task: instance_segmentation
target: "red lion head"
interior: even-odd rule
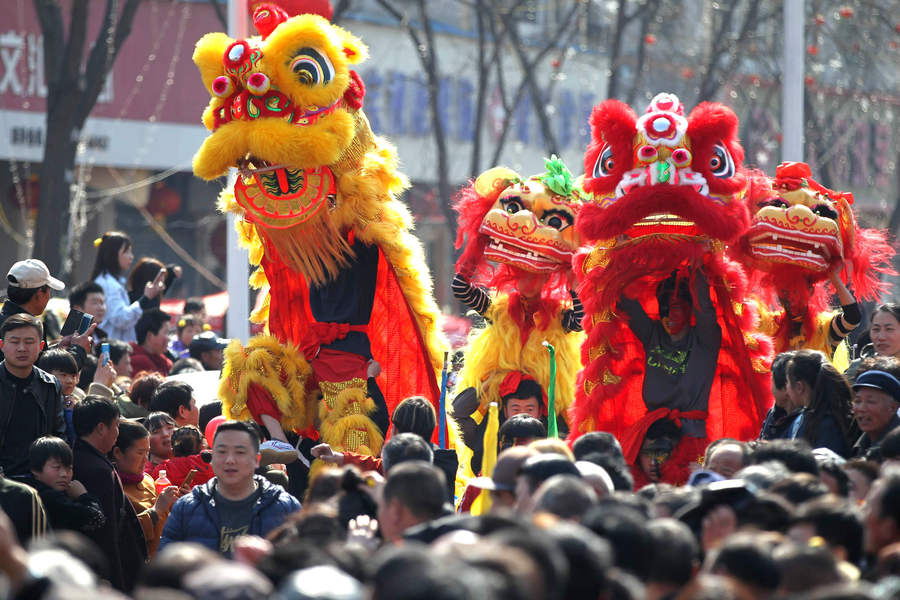
[[[578,228],[589,240],[615,240],[618,246],[652,243],[684,247],[683,242],[705,243],[710,240],[730,241],[746,230],[749,220],[746,207],[740,200],[748,182],[741,170],[743,151],[737,139],[738,120],[733,111],[719,103],[701,103],[685,118],[683,106],[675,95],[661,92],[651,102],[644,114],[639,117],[626,105],[616,100],[608,100],[594,108],[591,118],[592,140],[586,152],[584,189],[595,199],[581,211]]]
[[[874,300],[883,288],[878,275],[890,271],[889,264],[894,251],[886,241],[884,231],[859,228],[852,208],[853,194],[830,190],[813,179],[810,167],[806,163],[784,162],[776,168],[776,177],[772,179],[759,172],[751,173],[747,205],[752,218],[750,227],[735,248],[742,261],[759,272],[763,287],[787,296],[791,304],[804,305],[810,302],[811,285],[827,279],[831,271],[843,264],[842,279],[851,282],[860,299]],[[814,309],[823,310],[827,300],[823,297],[814,301]],[[822,296],[821,289],[813,296]]]

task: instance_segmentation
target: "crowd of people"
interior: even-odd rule
[[[276,436],[255,422],[226,420],[219,402],[198,406],[196,390],[173,374],[222,368],[224,341],[208,328],[201,301],[188,301],[181,316],[162,312],[159,301],[181,269],[144,257],[132,270],[133,246],[127,235],[111,231],[97,241],[97,261],[90,280],[70,288],[69,305],[74,316],[63,324],[46,308],[52,292],[67,289],[39,260],[18,261],[9,269],[6,301],[0,311],[0,574],[0,596],[14,598],[155,598],[440,599],[900,598],[900,305],[885,304],[875,310],[861,356],[842,374],[821,352],[802,350],[778,354],[771,368],[774,402],[756,440],[714,439],[684,487],[663,483],[660,475],[681,433],[675,428],[650,426],[634,463],[626,460],[619,440],[607,432],[587,432],[570,444],[548,435],[540,386],[515,385],[503,396],[496,457],[483,446],[480,453],[493,464],[489,475],[458,483],[459,455],[431,442],[440,420],[429,400],[408,397],[390,414],[389,437],[378,457],[344,451],[310,440],[266,446]]]

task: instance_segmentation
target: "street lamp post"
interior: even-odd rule
[[[229,212],[227,216],[226,257],[226,278],[229,300],[226,323],[226,337],[241,340],[244,344],[249,338],[249,298],[248,283],[249,271],[248,252],[238,246],[238,237],[235,227],[236,216]],[[241,39],[247,36],[247,0],[228,0],[228,33],[232,38]],[[233,188],[237,175],[236,169],[231,169],[228,178],[228,187]]]
[[[783,0],[783,42],[782,103],[782,161],[804,161],[804,144],[803,140],[804,120],[804,58],[805,0]]]

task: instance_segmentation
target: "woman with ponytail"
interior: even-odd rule
[[[813,448],[828,448],[844,458],[850,453],[853,425],[851,404],[852,392],[848,383],[821,352],[810,350],[798,350],[788,364],[787,375],[788,382],[787,391],[793,405],[804,407],[789,428],[787,437],[792,439],[801,438],[807,440]]]
[[[113,231],[104,234],[94,242],[98,250],[91,279],[103,288],[107,310],[106,315],[100,326],[111,338],[133,343],[136,339],[134,327],[145,309],[152,307],[153,301],[164,289],[165,269],[161,270],[153,281],[146,283],[142,295],[135,301],[131,303],[125,284],[125,276],[134,259],[132,241],[125,233]]]

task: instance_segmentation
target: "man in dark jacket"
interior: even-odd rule
[[[194,488],[191,493],[183,496],[175,503],[166,522],[159,547],[160,552],[168,544],[176,542],[195,542],[230,557],[235,539],[242,535],[264,536],[282,524],[289,515],[300,510],[300,503],[280,486],[269,483],[265,478],[254,474],[259,464],[259,438],[255,428],[249,422],[229,421],[219,426],[214,436],[211,465],[216,477],[205,484]]]
[[[44,435],[54,435],[64,437],[66,431],[60,381],[53,376],[34,366],[43,346],[41,321],[29,314],[20,313],[8,317],[0,327],[0,348],[5,359],[0,363],[0,465],[7,476],[19,476],[29,474],[28,449],[33,441]]]
[[[109,562],[111,583],[117,589],[127,592],[132,589],[147,557],[146,545],[141,526],[133,507],[125,494],[119,476],[106,456],[115,445],[118,435],[119,411],[117,405],[98,396],[89,395],[75,405],[73,412],[73,423],[77,439],[74,446],[74,477],[83,484],[87,492],[100,500],[106,522],[101,527],[86,533],[101,549]]]

